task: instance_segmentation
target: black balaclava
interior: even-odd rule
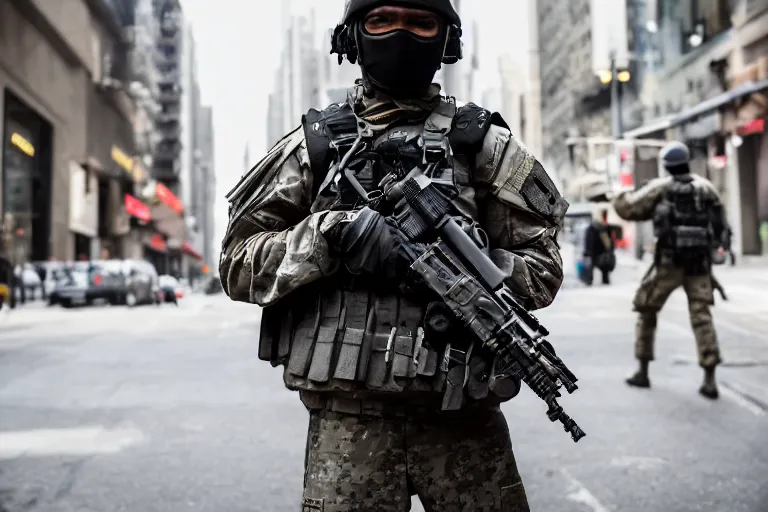
[[[428,90],[437,71],[440,67],[446,44],[446,26],[444,21],[438,34],[431,38],[423,38],[403,28],[382,34],[374,35],[367,32],[362,21],[357,21],[355,31],[360,62],[364,79],[372,88],[396,98],[404,98],[422,95]]]

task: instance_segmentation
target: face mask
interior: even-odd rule
[[[418,36],[409,31],[401,29],[379,35],[371,35],[361,28],[358,33],[358,43],[361,59],[361,66],[374,87],[393,96],[407,96],[424,92],[431,84],[436,72],[440,67],[445,43],[445,36],[442,30],[437,36],[427,39]]]

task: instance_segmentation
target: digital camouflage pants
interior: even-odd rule
[[[481,511],[494,512],[529,512],[526,495],[516,464],[505,418],[498,408],[483,408],[464,412],[434,413],[429,416],[388,418],[365,416],[355,416],[320,410],[311,410],[306,455],[303,512],[404,512],[410,510],[411,496],[417,494],[427,512],[445,512]]]
[[[682,286],[687,296],[690,319],[697,347],[699,365],[705,368],[715,367],[720,361],[719,349],[710,309],[714,302],[712,277],[710,274],[694,276],[685,275],[683,269],[670,265],[653,265],[644,277],[634,299],[634,308],[639,314],[636,327],[636,337],[635,352],[637,359],[649,361],[654,359],[654,345],[658,313],[674,290]]]

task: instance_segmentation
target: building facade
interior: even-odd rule
[[[304,14],[297,14],[292,11],[287,1],[284,5],[283,22],[285,37],[278,68],[275,74],[273,92],[268,98],[267,131],[267,148],[271,147],[287,133],[298,127],[302,116],[311,108],[322,108],[324,97],[321,90],[321,72],[325,63],[317,42],[318,33],[313,8]]]
[[[737,254],[756,255],[768,253],[768,199],[759,191],[768,186],[768,152],[764,126],[768,109],[768,0],[740,0],[682,1],[666,0],[658,2],[656,10],[648,13],[650,20],[658,26],[656,47],[660,49],[657,68],[647,83],[643,95],[646,123],[624,135],[628,137],[683,140],[692,151],[692,171],[707,177],[714,183],[725,203],[734,234],[733,245]]]
[[[194,214],[200,235],[201,245],[194,247],[201,254],[206,265],[214,266],[218,258],[215,240],[215,216],[216,190],[214,135],[213,110],[211,106],[201,106],[197,128],[198,165],[196,166],[198,177],[197,181],[200,193],[195,207]]]
[[[594,160],[599,159],[607,160],[613,153],[613,146],[607,145],[598,149],[596,154],[588,154],[583,148],[568,146],[567,139],[579,137],[612,136],[611,109],[611,83],[601,83],[593,70],[593,26],[591,12],[592,0],[536,0],[535,5],[536,22],[534,31],[538,37],[538,57],[532,64],[532,71],[538,69],[540,80],[541,130],[541,159],[547,169],[557,169],[563,189],[567,193],[569,183],[583,173],[594,172]],[[628,52],[635,57],[629,63],[630,81],[619,85],[622,124],[626,129],[642,125],[642,112],[638,107],[638,99],[644,77],[643,49],[644,23],[643,11],[645,3],[639,0],[621,0],[627,2]],[[539,128],[534,128],[534,141]],[[534,95],[538,92],[533,86]]]
[[[81,0],[64,3],[39,0],[1,0],[0,5],[0,108],[2,148],[2,178],[0,182],[0,199],[4,244],[16,263],[45,260],[126,256],[135,249],[135,238],[125,197],[135,190],[140,172],[135,168],[133,127],[136,109],[128,88],[128,54],[119,18],[105,0]]]

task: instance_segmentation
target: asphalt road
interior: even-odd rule
[[[256,360],[259,308],[229,303],[224,297],[190,297],[180,307],[102,308],[69,311],[31,307],[8,315],[0,324],[0,512],[299,511],[307,414],[296,396],[282,387],[280,371]],[[560,429],[547,421],[544,406],[527,390],[505,407],[518,460],[534,512],[767,512],[768,506],[768,303],[762,294],[768,285],[767,270],[735,268],[720,273],[732,300],[716,310],[725,363],[720,373],[722,399],[712,403],[696,394],[700,378],[683,295],[673,296],[660,321],[657,360],[652,366],[653,390],[635,390],[622,382],[633,369],[632,344],[634,320],[629,304],[640,269],[621,268],[610,287],[581,288],[570,276],[554,306],[540,313],[560,354],[580,378],[581,389],[561,402],[589,435],[577,445]]]

